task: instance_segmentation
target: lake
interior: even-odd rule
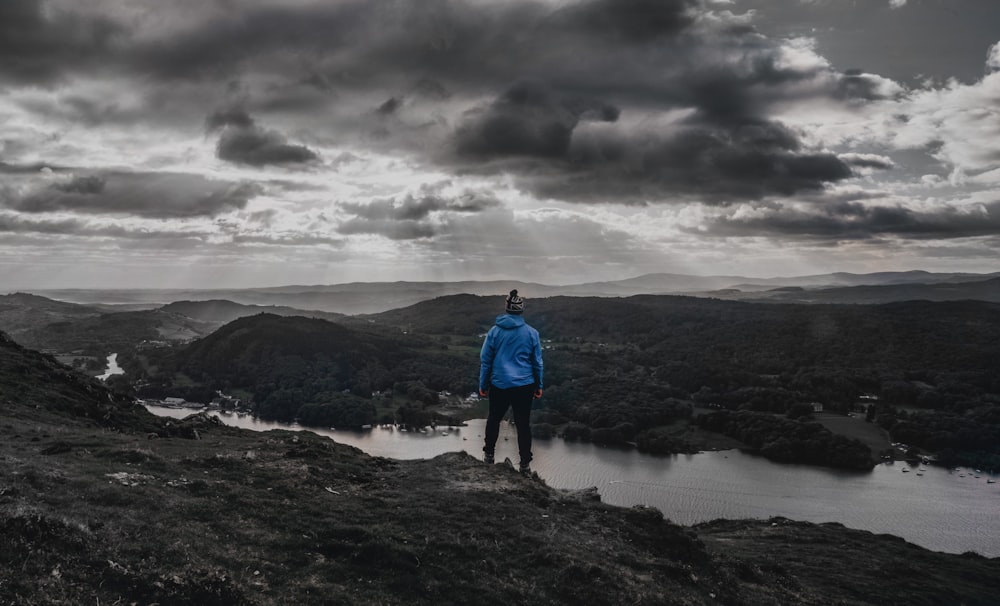
[[[933,466],[913,466],[899,462],[879,465],[872,472],[858,473],[802,465],[780,464],[734,450],[675,456],[652,456],[629,450],[601,447],[592,444],[535,439],[533,469],[550,486],[566,490],[596,486],[604,502],[621,506],[646,505],[657,507],[672,521],[687,525],[719,518],[766,518],[777,516],[812,522],[838,522],[852,528],[896,535],[929,549],[954,553],[973,551],[989,557],[1000,557],[1000,482],[988,483],[998,476],[966,470],[957,471]],[[469,421],[467,427],[410,432],[378,427],[367,431],[329,430],[261,420],[248,416],[213,413],[229,425],[257,431],[276,429],[308,430],[358,448],[371,455],[400,459],[421,459],[461,450],[480,458],[485,421],[481,419]],[[503,423],[496,453],[498,462],[508,456],[517,464],[516,434],[513,426]],[[150,411],[161,416],[184,417],[194,411],[148,406]]]

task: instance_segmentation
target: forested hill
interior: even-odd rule
[[[388,335],[313,318],[260,314],[234,320],[213,333],[155,361],[159,371],[145,391],[146,395],[177,395],[176,385],[157,386],[156,380],[169,380],[172,374],[180,373],[200,386],[205,393],[190,395],[193,401],[208,402],[216,389],[252,395],[255,413],[265,418],[288,420],[308,417],[311,409],[302,409],[303,405],[321,402],[335,405],[341,412],[322,424],[356,426],[375,422],[370,401],[373,392],[397,387],[404,390],[409,382],[419,382],[419,388],[410,386],[415,400],[429,398],[433,393],[424,382],[442,390],[443,376],[462,372],[461,365],[425,337],[404,335],[397,330]],[[156,390],[170,387],[170,391],[159,394]]]
[[[645,295],[619,299],[558,297],[526,300],[525,319],[542,333],[543,338],[564,342],[573,340],[625,344],[678,361],[717,361],[760,373],[780,373],[796,367],[822,365],[858,367],[954,370],[992,370],[1000,356],[1000,304],[974,301],[944,302],[915,301],[866,306],[854,305],[807,305],[750,303],[688,297]],[[474,335],[487,331],[502,308],[502,298],[463,295],[446,297],[369,317],[373,320],[429,334]]]
[[[230,376],[244,369],[260,372],[266,370],[259,365],[290,356],[305,360],[326,358],[335,363],[365,365],[369,362],[388,359],[401,345],[374,334],[364,334],[342,325],[324,320],[297,316],[288,317],[263,313],[234,320],[206,337],[195,341],[182,350],[179,356],[182,370],[195,375],[206,374],[217,376]]]

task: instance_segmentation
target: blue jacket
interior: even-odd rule
[[[495,324],[486,335],[481,352],[481,367],[479,381],[480,391],[487,391],[491,385],[504,389],[534,384],[538,390],[543,388],[543,366],[539,333],[518,315],[503,314],[497,317]]]

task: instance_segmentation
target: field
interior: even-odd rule
[[[879,453],[891,447],[891,442],[886,431],[874,423],[866,422],[863,417],[855,413],[850,416],[846,416],[829,413],[820,413],[815,416],[817,421],[833,433],[860,440],[871,449],[873,456],[877,457]]]

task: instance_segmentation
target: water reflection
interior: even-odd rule
[[[556,439],[535,441],[532,468],[553,488],[572,489],[596,486],[606,503],[627,506],[642,504],[656,507],[676,523],[691,524],[719,518],[765,518],[776,516],[814,522],[838,522],[852,528],[892,534],[931,549],[955,553],[974,551],[989,557],[1000,557],[1000,483],[986,483],[997,476],[966,474],[931,466],[919,474],[901,472],[908,464],[880,465],[868,474],[797,465],[777,464],[735,450],[665,457]],[[485,420],[471,420],[467,427],[408,433],[394,428],[375,428],[365,432],[307,429],[357,447],[371,455],[402,459],[423,459],[458,450],[480,457]],[[307,428],[231,414],[220,416],[227,424],[258,431]],[[517,462],[516,433],[513,427],[503,424],[496,452],[498,461],[508,457]],[[192,411],[149,407],[156,414],[182,417]]]

